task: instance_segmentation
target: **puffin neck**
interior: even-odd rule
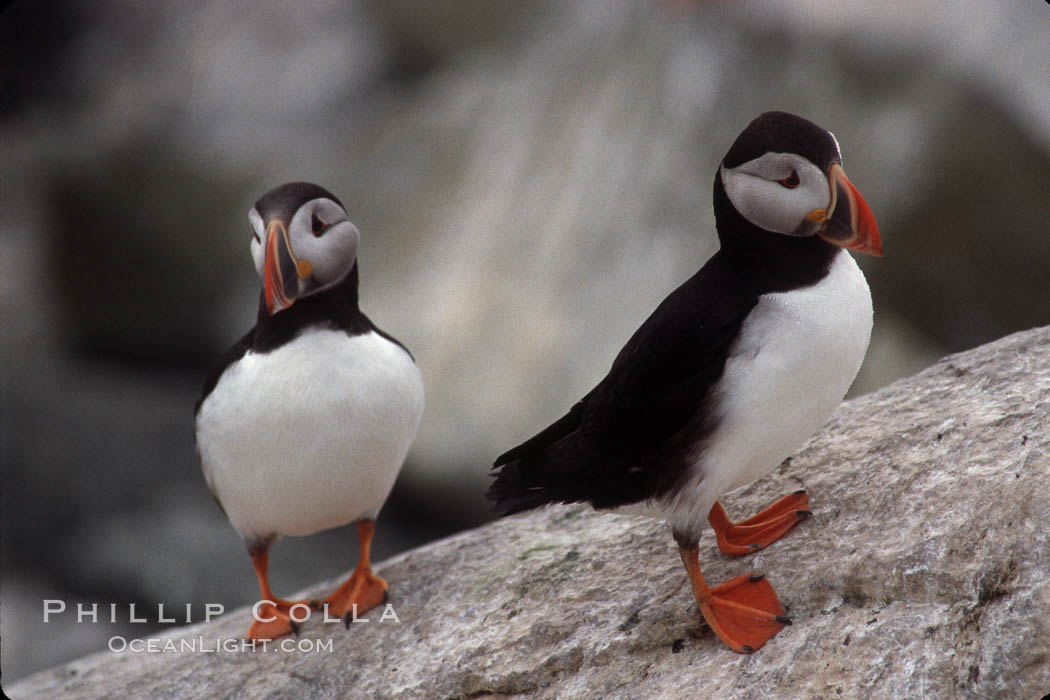
[[[842,248],[829,243],[818,236],[799,237],[781,234],[761,229],[744,218],[733,206],[724,189],[720,176],[715,176],[713,204],[716,226],[723,254],[729,262],[761,280],[764,291],[781,291],[808,286],[817,282],[827,274],[836,255],[844,252]]]
[[[370,329],[371,324],[358,308],[358,287],[359,279],[357,261],[343,280],[332,288],[304,297],[272,316],[268,313],[265,296],[261,295],[253,345],[253,351],[267,352],[289,341],[304,328],[311,326],[326,326],[353,332]]]

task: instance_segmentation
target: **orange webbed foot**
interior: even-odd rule
[[[739,556],[749,554],[764,548],[781,537],[795,525],[808,517],[811,513],[808,509],[808,494],[802,489],[782,498],[756,515],[735,523],[731,521],[721,503],[716,501],[709,514],[709,521],[715,532],[719,549],[725,554]]]
[[[388,585],[384,579],[375,575],[369,570],[358,568],[336,591],[322,601],[319,607],[323,609],[327,606],[327,615],[342,617],[347,627],[354,618],[385,602],[387,598]]]
[[[738,577],[709,589],[700,571],[697,545],[680,545],[680,554],[690,579],[697,604],[707,623],[723,643],[737,653],[753,653],[791,622],[784,614],[772,585],[762,575],[750,574]]]
[[[266,602],[258,607],[258,614],[250,628],[246,637],[253,640],[274,639],[289,634],[298,635],[299,626],[289,615],[289,607],[275,605]]]
[[[739,653],[752,653],[792,621],[785,617],[772,585],[762,575],[748,574],[730,580],[710,589],[710,600],[699,605],[702,614],[716,635],[732,650]]]
[[[334,592],[317,605],[329,615],[341,616],[347,628],[357,616],[387,601],[388,585],[385,580],[372,573],[370,562],[371,543],[374,535],[375,523],[370,519],[362,519],[357,526],[361,551],[358,565],[348,579]]]
[[[264,601],[256,610],[255,618],[246,638],[255,640],[272,639],[291,633],[298,635],[298,624],[291,615],[292,608],[296,608],[295,617],[301,620],[306,617],[307,608],[314,608],[314,603],[305,600],[287,601],[274,595],[270,587],[268,577],[268,551],[272,538],[262,540],[258,546],[250,548],[250,553],[259,583],[261,600]]]

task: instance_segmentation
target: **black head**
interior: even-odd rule
[[[265,193],[255,202],[254,209],[264,220],[278,219],[289,221],[300,207],[311,200],[322,199],[328,199],[345,209],[339,199],[323,187],[309,182],[291,182],[279,186]]]
[[[312,183],[294,182],[279,186],[260,197],[249,213],[253,234],[251,249],[256,268],[264,283],[264,296],[269,314],[276,314],[301,299],[332,288],[347,278],[355,265],[360,233],[351,222],[341,202],[326,189]]]
[[[786,112],[773,111],[762,114],[751,122],[745,130],[741,132],[723,159],[722,165],[730,169],[769,153],[792,153],[801,156],[826,173],[835,162],[841,164],[841,156],[837,140],[832,133],[804,118]]]
[[[761,255],[763,249],[812,251],[827,258],[834,253],[824,242],[878,255],[881,250],[877,227],[869,208],[843,172],[838,143],[832,133],[803,118],[784,112],[767,112],[752,121],[736,139],[723,159],[715,181],[715,214],[723,249],[750,255]]]

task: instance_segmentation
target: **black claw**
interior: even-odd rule
[[[351,616],[350,611],[344,614],[342,619],[346,629],[348,630],[350,626],[351,622]]]
[[[289,623],[295,636],[298,638],[300,634],[300,625],[296,622],[292,620],[289,620]]]
[[[389,592],[388,590],[384,590],[383,595],[383,599],[382,604],[385,605],[389,602]]]
[[[765,578],[765,574],[751,574],[748,578],[749,582],[757,582]]]
[[[796,515],[801,519],[807,518],[812,515],[812,511],[808,510],[804,510],[800,509],[801,510],[796,510]]]
[[[807,494],[807,493],[806,489],[800,489],[793,492],[793,495],[803,495]]]
[[[746,653],[753,653],[754,649],[751,646],[747,645],[742,645],[742,650]]]
[[[749,549],[756,551],[760,549],[761,549],[761,545],[757,543],[752,543],[748,545]]]
[[[776,621],[781,624],[786,625],[792,625],[792,621],[788,617],[784,616],[776,616]]]

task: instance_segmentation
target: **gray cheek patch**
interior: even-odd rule
[[[356,260],[359,238],[359,233],[355,226],[347,220],[337,224],[322,237],[311,242],[310,261],[314,271],[310,278],[304,281],[316,292],[339,283],[346,277]]]
[[[261,278],[263,275],[263,270],[265,255],[263,241],[265,234],[265,227],[262,218],[254,207],[249,212],[248,217],[252,230],[253,235],[250,244],[250,250],[257,273]]]
[[[826,176],[814,165],[800,156],[792,154],[767,153],[758,158],[730,169],[721,166],[719,173],[727,195],[736,210],[751,223],[765,230],[786,235],[809,236],[817,231],[804,218],[814,209],[826,207],[830,196]],[[799,177],[801,183],[795,188],[786,188],[777,181],[788,176],[793,169]]]

